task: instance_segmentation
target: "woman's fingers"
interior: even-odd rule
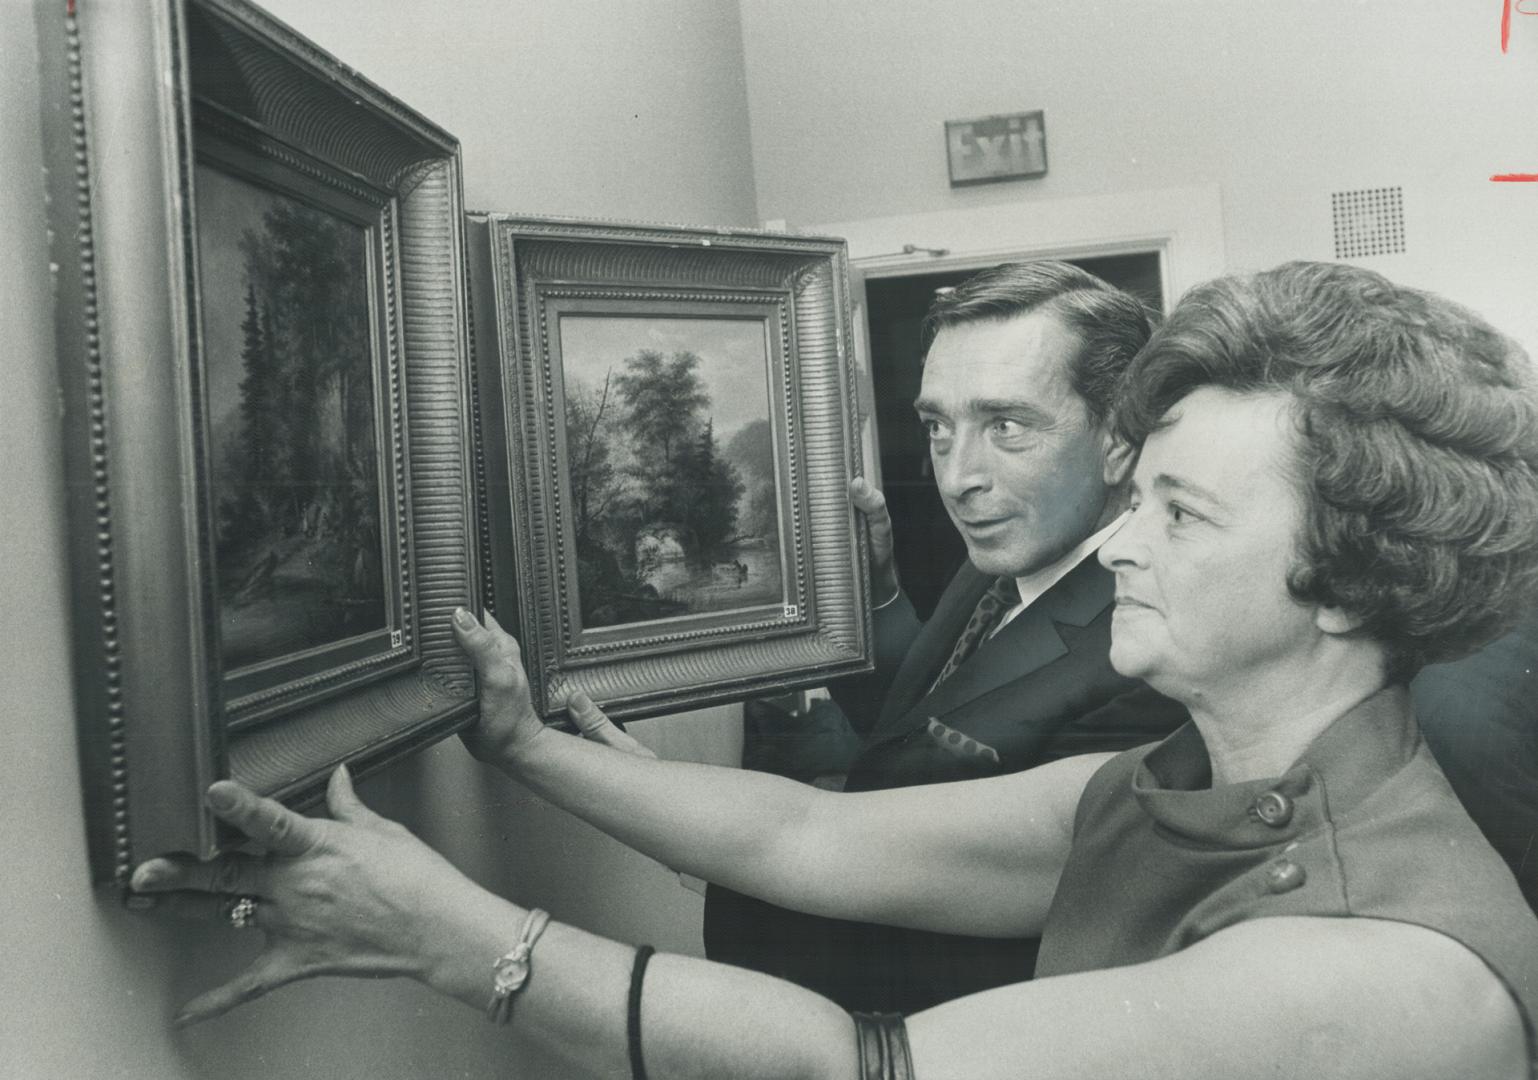
[[[460,607],[454,612],[453,625],[458,642],[475,667],[484,689],[488,691],[516,691],[526,687],[526,678],[516,640],[502,630],[490,613],[486,615],[487,626],[481,625],[470,612]]]
[[[517,641],[503,630],[490,613],[485,614],[485,626],[463,607],[454,612],[452,623],[459,645],[475,667],[480,689],[480,717],[478,722],[460,735],[473,757],[506,768],[515,766],[514,758],[543,731],[543,724],[535,710]]]
[[[189,917],[210,917],[229,905],[231,896],[264,896],[268,891],[269,863],[265,858],[240,852],[228,852],[203,863],[186,856],[158,856],[138,865],[130,880],[130,889],[139,894],[162,894],[163,899],[152,904],[134,904]],[[217,816],[235,826],[274,855],[292,857],[306,853],[318,842],[321,823],[293,812],[272,800],[261,798],[235,782],[221,781],[210,787],[208,801]],[[354,824],[369,824],[378,818],[357,797],[345,766],[339,766],[332,774],[327,791],[327,808],[334,819]],[[194,894],[207,894],[207,903],[197,900]]]
[[[337,767],[332,773],[327,785],[326,800],[328,812],[334,820],[356,824],[370,824],[380,818],[357,797],[349,771],[344,764]]]
[[[306,969],[276,950],[263,953],[246,969],[230,981],[189,1001],[173,1021],[178,1026],[185,1026],[212,1018],[229,1011],[239,1005],[265,995],[273,990],[306,976]]]
[[[135,892],[126,902],[132,910],[152,911],[158,916],[168,916],[183,920],[234,926],[232,918],[242,899],[251,898],[255,906],[244,914],[244,920],[240,928],[273,928],[273,916],[277,909],[271,902],[251,893],[237,895],[214,893],[203,891],[162,891],[147,890]]]
[[[633,737],[613,723],[588,695],[580,691],[574,691],[568,699],[567,706],[570,716],[584,738],[638,756],[655,758],[655,754]]]
[[[274,800],[262,797],[233,781],[218,781],[209,787],[206,801],[216,816],[235,827],[270,853],[290,857],[305,853],[321,839],[322,823],[295,813]]]
[[[490,632],[465,608],[459,607],[453,613],[452,622],[456,639],[469,658],[479,667],[495,658],[495,644]]]
[[[136,868],[130,881],[130,888],[139,893],[155,893],[190,890],[199,892],[230,895],[245,894],[259,895],[264,891],[263,864],[261,858],[239,853],[229,853],[208,862],[200,862],[188,858],[161,856],[147,860]]]
[[[201,995],[184,1005],[174,1022],[177,1026],[188,1026],[223,1014],[243,1003],[261,996],[267,991],[260,985],[252,971],[249,969],[230,981]]]
[[[502,628],[493,613],[486,610],[483,614],[485,627],[490,634],[497,650],[504,658],[517,664],[522,671],[522,655],[518,643],[514,637]]]

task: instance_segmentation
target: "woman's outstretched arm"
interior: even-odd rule
[[[1457,942],[1421,927],[1370,919],[1269,918],[1238,924],[1173,955],[1152,962],[1008,986],[939,1006],[909,1019],[915,1075],[926,1080],[1038,1077],[1044,1080],[1087,1080],[1126,1075],[1203,1080],[1255,1075],[1393,1080],[1437,1080],[1452,1075],[1515,1079],[1527,1075],[1524,1027],[1509,992],[1479,959]],[[264,932],[266,946],[245,973],[188,1003],[181,1022],[207,1019],[292,981],[319,975],[409,976],[481,1010],[492,1000],[492,961],[510,949],[528,912],[479,888],[403,828],[372,813],[358,801],[342,769],[327,790],[331,819],[305,818],[227,781],[209,791],[217,814],[265,848],[265,857],[225,855],[211,864],[156,858],[137,869],[132,884],[175,912],[225,918],[231,892],[255,897],[255,925]],[[857,1054],[852,1019],[826,999],[782,981],[711,962],[670,955],[655,957],[641,984],[637,1029],[646,1072],[670,1080],[855,1077]],[[635,949],[553,922],[532,948],[529,980],[512,998],[511,1030],[560,1051],[583,1076],[630,1076],[628,1013]]]
[[[829,916],[988,936],[1027,936],[1039,932],[1071,842],[1073,816],[1083,786],[1105,756],[1087,756],[1000,778],[855,794],[831,793],[764,773],[651,759],[609,749],[615,730],[589,700],[579,697],[570,704],[579,727],[593,739],[579,739],[544,725],[533,711],[517,643],[489,618],[485,627],[463,612],[455,621],[459,642],[476,665],[482,688],[482,718],[465,739],[473,754],[616,838],[672,867],[787,907]]]
[[[182,858],[153,858],[136,869],[131,885],[167,914],[216,920],[226,919],[235,894],[255,898],[255,925],[267,939],[264,949],[242,974],[188,1003],[176,1020],[180,1025],[206,1020],[289,983],[316,976],[411,977],[474,1008],[486,1010],[493,992],[493,962],[514,946],[527,911],[480,888],[400,825],[374,814],[357,799],[345,770],[338,769],[327,790],[328,818],[304,817],[229,781],[212,786],[208,799],[216,814],[265,849],[263,857],[231,853],[205,864]],[[833,1003],[783,981],[683,956],[654,957],[644,978],[640,1017],[646,1066],[652,1076],[674,1078],[839,1077],[855,1075],[853,1021]],[[554,921],[532,947],[529,981],[513,996],[510,1025],[520,1036],[537,1039],[570,1060],[582,1076],[629,1076],[627,1004],[635,949]]]

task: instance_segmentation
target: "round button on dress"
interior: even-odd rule
[[[1294,809],[1292,800],[1280,792],[1273,790],[1262,794],[1255,799],[1251,807],[1251,813],[1267,826],[1278,828],[1285,826],[1292,818]]]
[[[1302,866],[1289,860],[1280,860],[1267,868],[1266,874],[1267,888],[1274,894],[1282,894],[1293,890],[1303,885],[1306,880],[1306,871]]]

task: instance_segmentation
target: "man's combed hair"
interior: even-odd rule
[[[1147,342],[1154,322],[1154,312],[1138,298],[1073,265],[1055,261],[1004,264],[985,270],[955,288],[939,292],[924,321],[922,337],[926,351],[939,331],[950,326],[986,320],[1003,320],[1038,310],[1053,312],[1078,335],[1083,346],[1068,371],[1073,390],[1086,402],[1094,422],[1109,418],[1125,371],[1135,354]]]
[[[1168,410],[1200,386],[1291,394],[1296,425],[1296,477],[1305,496],[1306,516],[1288,586],[1297,600],[1340,608],[1363,620],[1360,632],[1387,646],[1390,678],[1406,679],[1423,665],[1462,656],[1502,633],[1538,601],[1538,391],[1528,358],[1522,349],[1472,312],[1433,294],[1398,286],[1368,270],[1336,264],[1292,263],[1252,276],[1218,279],[1187,294],[1128,373],[1116,418],[1119,433],[1136,448],[1166,420]]]

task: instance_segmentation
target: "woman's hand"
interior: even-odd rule
[[[493,765],[513,765],[519,755],[544,733],[544,724],[534,710],[526,674],[517,641],[503,630],[491,614],[486,613],[484,626],[465,608],[457,608],[453,616],[453,627],[457,641],[474,666],[478,675],[481,707],[477,724],[460,734],[465,746],[476,759]]]
[[[483,626],[465,608],[456,610],[453,624],[457,640],[475,667],[480,681],[481,711],[477,724],[460,735],[472,755],[483,762],[516,768],[517,760],[548,732],[534,709],[518,642],[504,631],[488,612]],[[654,753],[614,724],[582,691],[573,692],[566,702],[569,714],[585,739],[644,757],[655,757]]]
[[[141,864],[130,879],[134,892],[155,895],[155,910],[210,919],[232,920],[240,897],[252,898],[251,920],[266,936],[265,948],[241,975],[190,1002],[176,1019],[180,1025],[210,1018],[288,983],[319,975],[408,976],[451,993],[473,994],[474,987],[458,987],[451,972],[467,954],[488,970],[495,944],[481,945],[480,930],[495,925],[504,937],[517,925],[510,905],[482,890],[402,826],[373,813],[356,797],[344,766],[334,772],[326,794],[331,820],[301,816],[228,780],[211,785],[207,799],[215,814],[261,846],[265,855],[227,853],[207,863],[161,856]],[[489,994],[490,976],[480,979]]]

